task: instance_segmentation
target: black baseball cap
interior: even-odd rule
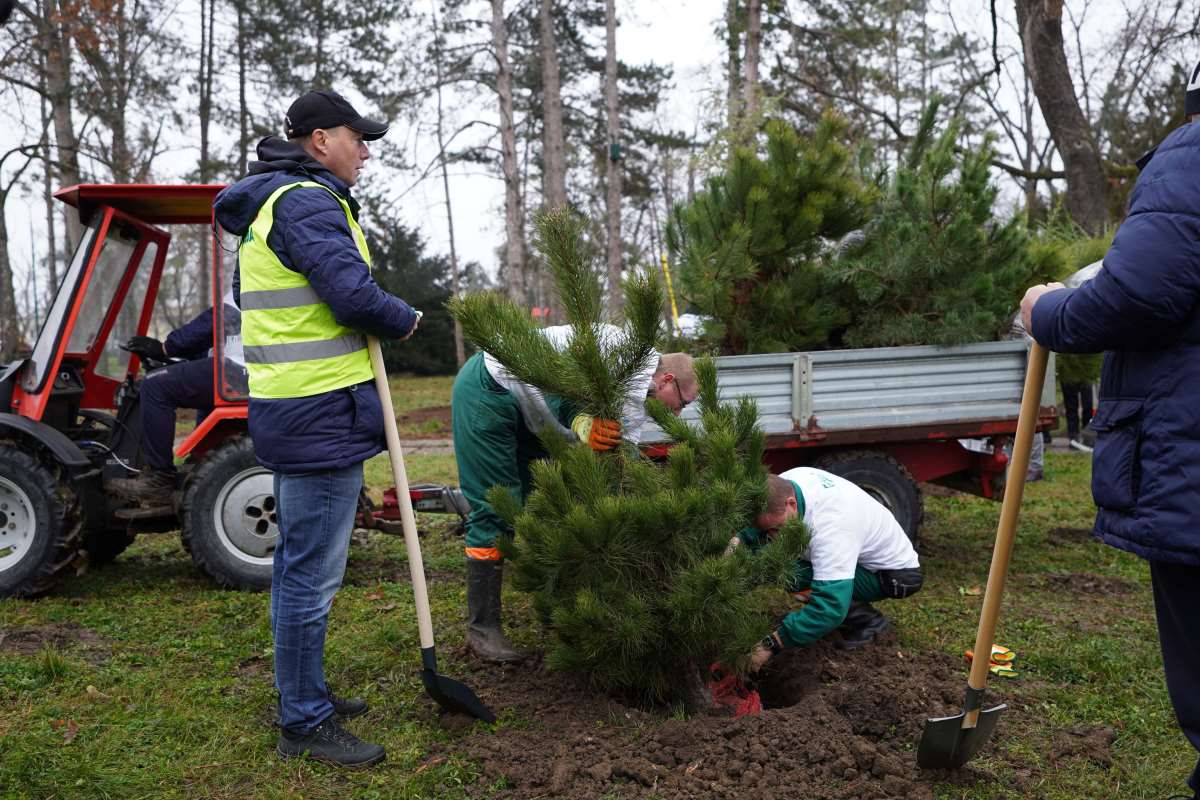
[[[311,91],[298,98],[289,108],[285,116],[285,131],[289,139],[311,134],[316,129],[330,129],[344,125],[360,133],[365,141],[377,140],[386,134],[389,128],[387,123],[367,119],[361,116],[346,99],[336,92],[328,91]]]

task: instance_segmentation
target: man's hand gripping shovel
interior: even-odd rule
[[[490,723],[495,721],[495,715],[465,684],[438,674],[431,617],[422,559],[393,405],[379,342],[376,337],[368,336],[368,345],[376,385],[384,413],[385,430],[393,476],[401,512],[403,528],[418,619],[422,662],[422,679],[427,692],[432,699],[445,709],[467,714]]]
[[[1036,426],[1048,357],[1047,351],[1034,341],[1030,349],[1019,417],[990,570],[973,653],[991,653],[1001,600],[1015,536],[1016,527]],[[955,768],[967,763],[989,740],[1006,705],[983,710],[983,695],[989,668],[989,658],[974,658],[971,665],[962,714],[927,720],[917,753],[918,765],[924,768]]]

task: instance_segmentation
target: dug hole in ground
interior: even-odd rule
[[[970,766],[958,773],[933,773],[917,769],[914,749],[926,717],[960,712],[966,668],[949,656],[900,650],[896,636],[890,632],[871,645],[852,652],[837,649],[830,640],[780,654],[760,676],[758,686],[765,708],[758,716],[701,716],[668,719],[594,692],[574,677],[551,671],[534,658],[522,665],[498,667],[472,662],[462,677],[474,686],[486,687],[483,698],[496,710],[512,709],[519,718],[533,720],[527,727],[490,730],[458,715],[441,714],[442,727],[459,735],[430,752],[430,758],[466,755],[482,765],[482,775],[468,790],[475,797],[514,798],[552,797],[579,800],[603,797],[640,798],[934,798],[930,782],[975,782]],[[1021,709],[1010,709],[1001,725],[1019,727]],[[1003,691],[989,694],[993,702]]]

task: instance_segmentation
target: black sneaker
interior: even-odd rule
[[[296,735],[286,729],[281,730],[277,748],[278,755],[285,758],[301,757],[306,755],[312,759],[352,769],[369,767],[384,760],[386,753],[382,746],[363,741],[342,727],[335,717],[329,716],[307,735]]]
[[[343,698],[336,695],[330,690],[328,696],[335,716],[342,721],[352,719],[366,714],[369,708],[366,702],[361,698]],[[281,727],[281,711],[279,697],[276,693],[276,709],[272,725],[277,728]]]
[[[880,634],[891,629],[892,625],[883,614],[868,603],[854,603],[843,624],[840,629],[843,638],[836,642],[834,646],[844,650],[855,650],[871,642]]]

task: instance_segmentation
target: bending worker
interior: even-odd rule
[[[364,334],[404,340],[417,328],[417,314],[405,302],[383,290],[370,276],[371,257],[359,219],[359,205],[350,192],[370,154],[367,143],[385,135],[389,125],[363,118],[343,97],[330,91],[313,91],[294,101],[284,118],[288,141],[269,136],[259,143],[248,176],[222,191],[214,204],[218,222],[241,239],[239,259],[243,343],[249,383],[249,430],[259,462],[274,472],[279,538],[274,555],[270,605],[281,728],[277,751],[284,758],[305,755],[346,767],[366,767],[385,758],[383,747],[360,740],[341,726],[341,720],[366,712],[365,702],[335,696],[325,681],[323,654],[329,610],[344,574],[365,461],[385,449],[383,417]]]
[[[172,359],[184,359],[147,372],[140,385],[139,410],[145,467],[136,478],[112,480],[109,487],[117,495],[140,503],[144,507],[171,507],[177,478],[173,452],[177,408],[198,409],[201,420],[212,409],[214,398],[212,346],[214,311],[210,307],[184,325],[170,333],[164,342],[149,336],[134,336],[121,347],[145,360],[170,363]],[[223,355],[240,368],[244,367],[240,336],[227,336]],[[227,322],[240,314],[230,293],[226,293],[224,315]]]
[[[517,380],[490,354],[478,352],[459,371],[452,390],[452,424],[454,449],[461,487],[472,508],[466,523],[466,558],[468,621],[467,642],[469,649],[482,659],[495,662],[515,661],[521,658],[501,631],[502,560],[494,541],[509,529],[485,498],[491,486],[505,486],[524,499],[531,490],[530,463],[547,455],[536,433],[547,428],[573,441],[579,439],[598,451],[613,449],[623,440],[636,444],[648,419],[644,400],[655,396],[677,414],[699,394],[691,357],[682,353],[655,354],[629,393],[620,421],[598,419],[576,414],[570,403]],[[541,331],[560,352],[566,347],[573,328],[554,325]],[[605,326],[604,337],[618,337],[624,334],[612,326]]]
[[[841,626],[843,637],[838,644],[847,650],[860,647],[891,627],[889,621],[869,603],[886,598],[901,599],[918,592],[924,582],[918,557],[906,533],[889,510],[852,482],[823,470],[803,466],[768,478],[768,504],[753,527],[740,533],[730,544],[760,547],[790,519],[801,517],[810,535],[807,558],[800,560],[790,589],[805,599],[803,607],[787,615],[780,626],[767,636],[752,654],[751,671],[758,669],[773,655],[788,647],[806,646]]]

